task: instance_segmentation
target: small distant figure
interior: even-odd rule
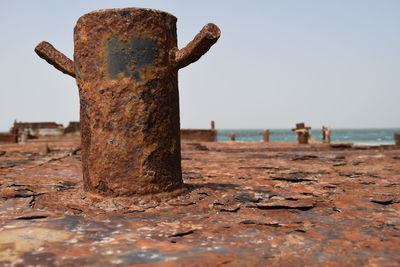
[[[263,142],[267,143],[269,142],[269,138],[270,132],[268,129],[266,129],[261,133],[263,137]]]
[[[396,146],[400,146],[400,133],[396,133],[394,134],[395,144]]]
[[[230,141],[236,141],[236,134],[235,133],[231,133],[230,135],[229,133]]]
[[[215,128],[215,121],[211,121],[211,130],[213,130],[214,132]]]
[[[297,123],[296,126],[297,127],[291,130],[297,133],[297,140],[299,144],[309,144],[310,133],[311,127],[306,127],[304,123]]]
[[[322,126],[322,135],[323,143],[329,144],[331,141],[331,131],[329,126]]]

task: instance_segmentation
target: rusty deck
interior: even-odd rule
[[[147,198],[130,200],[125,198],[107,199],[85,194],[82,190],[82,174],[78,139],[48,139],[22,145],[0,145],[0,266],[40,265],[45,266],[117,266],[154,264],[161,266],[252,266],[256,265],[287,266],[297,265],[350,266],[400,266],[400,147],[357,147],[350,149],[333,149],[326,145],[313,145],[246,143],[183,143],[182,148],[183,177],[188,189],[184,194],[161,201]]]

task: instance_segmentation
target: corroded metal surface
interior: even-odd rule
[[[17,143],[18,141],[18,137],[17,133],[0,133],[0,143]]]
[[[211,121],[211,130],[216,130],[215,123],[215,121]]]
[[[94,11],[83,16],[79,19],[74,31],[74,70],[80,94],[80,113],[82,144],[82,156],[84,188],[88,191],[108,196],[122,196],[148,194],[172,191],[182,187],[180,145],[179,99],[178,86],[178,70],[198,60],[219,39],[220,29],[215,24],[207,24],[185,48],[177,50],[176,18],[166,12],[150,9],[126,8]],[[71,62],[67,60],[67,66],[60,67],[63,56],[47,43],[40,43],[36,49],[39,55],[59,69],[70,74]]]
[[[44,41],[40,43],[35,47],[35,52],[42,58],[44,59],[56,68],[65,74],[75,77],[74,62],[62,53],[53,47],[50,43]]]
[[[185,141],[198,142],[216,142],[218,134],[217,130],[199,129],[181,129],[180,133],[181,135],[181,140]]]
[[[215,127],[215,121],[211,121],[211,128],[210,130],[204,129],[181,129],[180,133],[182,142],[183,141],[192,142],[217,142],[218,132]]]
[[[39,265],[44,266],[71,266],[82,265],[111,266],[155,264],[162,266],[252,266],[257,265],[280,266],[395,266],[400,264],[400,148],[393,146],[370,147],[365,146],[343,149],[320,145],[307,145],[264,143],[182,143],[183,180],[190,190],[185,194],[162,201],[147,199],[127,205],[125,198],[105,198],[90,206],[81,201],[56,204],[51,195],[78,195],[83,186],[78,141],[71,139],[60,141],[49,139],[23,145],[0,145],[1,198],[0,203],[0,265],[11,266]],[[43,153],[41,149],[47,143],[49,153]]]
[[[262,133],[263,138],[263,142],[267,143],[269,142],[269,138],[270,132],[268,129],[265,129]]]
[[[304,123],[297,123],[296,126],[296,128],[292,129],[292,131],[297,133],[297,140],[299,144],[309,144],[310,134],[311,127],[306,127]]]
[[[322,126],[322,137],[323,143],[325,143],[329,144],[331,141],[331,130],[329,126]]]

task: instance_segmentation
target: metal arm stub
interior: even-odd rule
[[[196,61],[209,50],[211,46],[215,44],[219,38],[221,33],[220,29],[215,24],[209,23],[203,27],[201,31],[196,35],[194,39],[190,42],[183,48],[177,51],[175,57],[176,62],[179,69],[185,67],[190,64]]]
[[[35,47],[35,52],[42,58],[59,70],[65,74],[69,75],[75,78],[74,62],[62,53],[53,47],[50,43],[44,41],[40,43]]]

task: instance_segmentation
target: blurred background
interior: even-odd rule
[[[79,101],[78,90],[74,79],[59,72],[36,55],[33,50],[37,43],[44,40],[48,41],[69,57],[73,59],[73,28],[79,16],[96,9],[127,7],[142,7],[160,9],[170,12],[178,18],[177,24],[179,47],[185,46],[206,23],[213,22],[221,28],[222,36],[206,55],[197,62],[179,71],[181,118],[181,128],[210,128],[210,120],[215,120],[217,129],[224,129],[293,128],[296,122],[304,121],[315,129],[327,124],[334,128],[392,128],[400,126],[400,66],[400,1],[394,0],[375,1],[363,0],[313,1],[309,0],[251,1],[224,0],[210,1],[148,0],[144,1],[64,0],[10,1],[1,1],[0,31],[1,35],[0,50],[0,131],[8,131],[15,119],[19,121],[53,121],[67,125],[69,121],[79,121]]]

